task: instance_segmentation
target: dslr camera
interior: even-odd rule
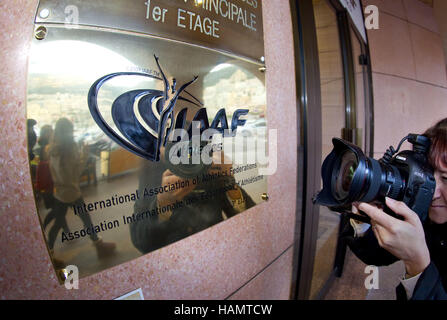
[[[350,217],[354,217],[351,212],[352,202],[359,202],[374,203],[382,206],[385,212],[395,217],[400,218],[385,205],[385,196],[403,202],[418,215],[422,222],[426,220],[436,185],[432,169],[428,161],[428,154],[430,147],[430,139],[422,135],[410,134],[400,142],[397,151],[391,146],[381,160],[377,160],[365,156],[358,146],[338,138],[333,138],[334,149],[323,162],[322,169],[323,188],[314,199],[314,203],[328,207],[334,211],[348,214]],[[406,140],[413,145],[413,150],[408,150],[398,153],[400,148]],[[355,219],[366,222],[370,222],[369,217],[360,217],[355,214]]]

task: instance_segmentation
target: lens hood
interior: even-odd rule
[[[332,141],[334,148],[330,154],[326,158],[323,163],[322,168],[323,189],[318,193],[314,201],[317,204],[329,207],[339,207],[354,201],[359,196],[366,181],[365,177],[369,167],[367,159],[362,150],[357,146],[339,138],[333,138]],[[350,153],[354,155],[356,160],[356,167],[352,177],[347,195],[343,198],[338,199],[334,196],[337,185],[337,179],[342,163],[342,158],[346,153]]]

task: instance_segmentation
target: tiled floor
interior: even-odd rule
[[[389,266],[379,268],[379,289],[374,289],[366,290],[364,283],[366,278],[369,274],[364,273],[366,265],[363,263],[348,249],[345,262],[344,271],[342,277],[335,280],[332,286],[324,298],[324,300],[396,300],[395,288],[399,283],[399,277],[402,276],[403,264],[399,262]]]

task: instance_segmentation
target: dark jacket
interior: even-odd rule
[[[234,186],[236,181],[231,177],[218,178],[218,179],[198,184],[194,191],[185,197],[181,203],[188,204],[173,210],[172,215],[168,221],[160,222],[157,215],[153,215],[148,219],[144,219],[130,224],[130,230],[132,242],[137,249],[143,253],[147,253],[182,239],[216,224],[224,220],[222,212],[229,218],[239,213],[232,206],[227,198],[225,190]],[[139,194],[144,196],[144,188],[160,187],[163,173],[167,168],[161,163],[151,163],[142,168],[140,175],[139,188]],[[146,197],[140,196],[140,199],[135,202],[134,208],[135,214],[141,213],[147,211],[157,209],[157,196]],[[256,204],[254,202],[242,188],[241,190],[245,200],[246,210]]]
[[[437,225],[429,221],[424,224],[425,237],[431,258],[431,264],[424,270],[417,283],[411,300],[447,300],[447,295],[445,289],[447,286],[447,224]],[[342,238],[348,245],[355,255],[366,264],[378,266],[387,266],[399,260],[380,246],[373,232],[370,228],[363,237],[357,238],[354,237],[354,232],[351,226],[347,226],[342,234]],[[396,289],[397,299],[402,301],[407,299],[405,290],[401,283]]]

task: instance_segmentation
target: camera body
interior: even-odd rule
[[[401,200],[420,217],[421,221],[425,221],[428,215],[428,210],[430,207],[436,186],[432,168],[429,166],[426,155],[412,151],[403,151],[394,157],[390,165],[397,167],[399,171],[404,172],[408,179],[406,183],[406,188],[402,188],[402,194],[397,196],[396,200]]]
[[[423,222],[427,218],[436,185],[432,169],[428,162],[428,154],[430,146],[430,140],[423,135],[410,134],[401,141],[397,150],[390,146],[382,159],[376,160],[365,156],[358,146],[338,138],[333,139],[334,149],[325,160],[322,167],[323,190],[319,192],[314,200],[317,204],[326,206],[335,211],[344,212],[350,209],[353,202],[359,202],[376,203],[383,206],[386,213],[396,216],[385,204],[385,197],[389,197],[407,204],[419,217]],[[402,144],[407,139],[413,146],[413,150],[398,152]]]

